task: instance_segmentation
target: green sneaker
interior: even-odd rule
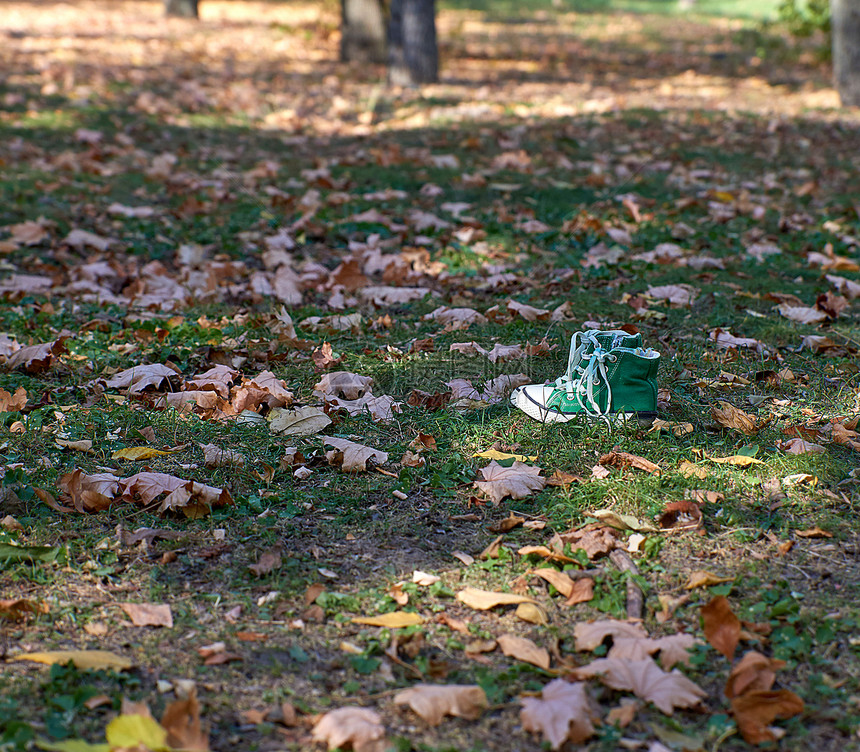
[[[566,422],[583,415],[593,418],[636,418],[642,423],[651,423],[656,416],[657,386],[656,379],[660,355],[654,350],[641,348],[641,335],[630,335],[624,332],[587,332],[574,334],[566,374],[545,385],[535,384],[520,387],[511,396],[512,403],[531,417],[542,422]]]

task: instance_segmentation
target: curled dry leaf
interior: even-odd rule
[[[549,622],[548,614],[544,608],[538,604],[534,603],[520,603],[515,610],[515,616],[521,620],[532,624],[545,625]]]
[[[173,619],[170,605],[164,604],[132,603],[121,603],[120,606],[127,615],[134,626],[142,626],[173,627]]]
[[[498,505],[502,499],[508,496],[514,499],[522,499],[545,487],[546,479],[540,476],[540,468],[528,465],[522,462],[516,461],[509,467],[504,467],[495,461],[491,461],[489,465],[480,471],[483,479],[474,483],[476,487],[490,497],[494,505]]]
[[[662,300],[668,302],[671,307],[683,307],[690,306],[699,294],[699,289],[687,284],[677,284],[679,285],[649,286],[646,292],[647,296],[656,300]]]
[[[327,712],[319,720],[314,727],[312,733],[313,739],[327,744],[330,751],[350,744],[355,752],[374,751],[380,748],[377,743],[384,739],[385,733],[379,714],[367,708],[347,706]]]
[[[246,462],[245,456],[235,450],[223,449],[213,444],[201,444],[200,446],[204,453],[204,466],[211,469],[221,467],[232,467],[241,468],[245,466]]]
[[[827,450],[824,446],[799,438],[793,438],[781,442],[777,442],[777,447],[787,454],[823,453]]]
[[[329,372],[322,376],[320,380],[314,387],[314,396],[321,398],[339,397],[349,401],[358,399],[370,391],[373,383],[372,378],[345,371]]]
[[[398,705],[407,705],[430,725],[438,725],[446,714],[471,720],[476,720],[489,705],[485,692],[481,687],[474,685],[437,685],[419,684],[395,694],[394,703]]]
[[[627,452],[621,451],[616,448],[611,452],[600,457],[599,462],[601,466],[623,468],[632,467],[643,470],[652,474],[659,474],[660,470],[659,466],[652,462],[642,457]]]
[[[588,577],[583,577],[575,581],[574,586],[570,594],[565,601],[565,606],[571,606],[592,600],[594,593],[594,580]]]
[[[569,682],[563,679],[556,679],[544,686],[540,698],[526,697],[521,699],[522,709],[520,715],[524,730],[541,733],[554,750],[560,749],[568,740],[574,744],[581,744],[595,734],[595,725],[601,721],[596,705],[588,695],[586,685],[580,682]]]
[[[0,387],[0,412],[14,412],[22,410],[26,406],[28,397],[25,387],[18,387],[13,394]]]
[[[48,606],[43,603],[39,603],[25,599],[0,599],[0,622],[6,620],[15,622],[24,620],[33,614],[44,613],[48,613]]]
[[[604,642],[607,637],[612,637],[613,641],[620,638],[641,640],[648,638],[648,634],[640,624],[616,620],[601,620],[594,622],[581,622],[576,624],[574,628],[575,647],[576,651],[592,651]]]
[[[401,628],[418,625],[424,623],[423,617],[419,614],[413,612],[395,611],[377,616],[367,617],[354,617],[351,623],[388,628]]]
[[[708,694],[676,669],[670,672],[664,672],[652,659],[632,660],[606,658],[597,660],[583,667],[575,669],[572,673],[575,678],[580,679],[599,676],[603,683],[614,689],[631,691],[646,702],[653,702],[660,710],[670,716],[676,708],[689,708],[698,705]]]
[[[470,586],[463,589],[456,594],[457,600],[474,609],[479,610],[487,610],[499,605],[516,605],[521,603],[536,602],[533,598],[526,596],[510,593],[487,591],[481,590]]]
[[[727,659],[731,660],[737,647],[741,633],[741,626],[739,618],[734,614],[728,601],[725,596],[716,596],[709,603],[702,607],[701,611],[705,636],[707,640],[716,650],[724,655]]]
[[[550,665],[550,657],[547,650],[538,646],[532,641],[526,638],[517,636],[510,634],[504,634],[497,638],[498,644],[504,654],[509,657],[513,657],[518,660],[532,664],[546,670]]]
[[[695,502],[685,499],[679,501],[667,503],[658,520],[659,527],[664,530],[679,531],[696,531],[705,532],[701,507]]]
[[[570,596],[573,591],[575,582],[565,573],[549,567],[542,567],[531,571],[531,573],[543,579],[554,587],[560,594],[566,598]]]
[[[806,324],[812,324],[819,323],[827,319],[829,316],[827,312],[816,307],[798,306],[787,303],[783,303],[777,307],[779,312],[783,317],[796,322]]]
[[[785,689],[777,691],[751,691],[731,699],[732,712],[738,725],[739,730],[745,741],[752,744],[759,744],[776,740],[776,736],[769,726],[777,718],[785,719],[803,712],[804,708],[803,700],[791,691]]]
[[[170,703],[166,708],[160,724],[167,733],[167,745],[172,749],[183,750],[183,752],[208,752],[209,748],[208,734],[204,729],[200,717],[200,708],[196,693],[196,688],[192,686],[190,691],[186,697]]]
[[[727,698],[732,699],[750,691],[767,691],[771,689],[775,680],[776,671],[782,668],[786,665],[784,661],[767,657],[755,651],[748,651],[733,667],[723,692]]]
[[[523,319],[530,322],[548,320],[552,312],[547,309],[538,308],[512,300],[509,300],[506,305],[508,312],[514,315],[518,315]]]
[[[690,574],[688,581],[684,587],[689,590],[705,587],[708,587],[734,581],[732,577],[723,577],[706,570],[696,570]]]
[[[335,452],[326,454],[330,464],[339,464],[344,472],[362,472],[367,470],[367,463],[372,460],[375,464],[380,465],[388,461],[388,454],[370,447],[344,439],[335,437],[326,437],[324,444],[335,448]]]
[[[730,429],[737,430],[746,435],[755,435],[770,421],[759,422],[751,415],[725,401],[719,401],[718,406],[712,407],[711,413],[713,418],[722,426]]]
[[[31,374],[42,373],[51,367],[56,357],[68,352],[64,341],[68,338],[64,336],[50,342],[23,347],[6,357],[5,365],[8,370],[21,370]]]
[[[248,569],[254,574],[259,577],[263,576],[270,573],[275,570],[280,568],[282,563],[280,551],[276,549],[265,552],[261,554],[259,560],[254,564],[248,566]]]
[[[139,394],[150,388],[158,390],[170,385],[171,381],[178,383],[178,376],[175,370],[166,365],[158,364],[146,364],[136,366],[119,372],[104,382],[104,386],[109,388],[124,389],[131,395]]]

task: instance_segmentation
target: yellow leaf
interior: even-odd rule
[[[696,477],[700,479],[705,479],[708,475],[708,471],[706,469],[686,460],[681,460],[677,468],[678,473],[686,477]]]
[[[129,447],[115,451],[111,456],[111,459],[121,459],[134,461],[139,460],[144,460],[159,456],[170,454],[170,452],[145,446]]]
[[[137,715],[120,715],[108,724],[106,728],[106,738],[111,747],[134,748],[142,746],[154,752],[158,752],[169,749],[167,745],[167,731],[156,721],[151,716]]]
[[[689,590],[702,587],[708,587],[728,582],[732,582],[735,578],[727,577],[722,577],[713,573],[703,570],[700,570],[692,572],[685,588]]]
[[[494,449],[490,449],[482,452],[476,453],[470,456],[477,458],[484,458],[492,460],[500,460],[513,459],[520,462],[533,461],[537,461],[537,455],[527,455],[506,453]]]
[[[48,665],[59,664],[64,664],[72,661],[78,669],[87,670],[113,669],[120,670],[129,669],[134,665],[132,661],[109,651],[97,650],[74,650],[70,651],[53,651],[21,654],[8,659],[13,661],[24,660],[31,661]]]
[[[479,610],[487,610],[499,605],[517,605],[521,603],[536,602],[533,598],[526,596],[510,593],[486,591],[472,587],[467,587],[456,594],[457,600],[474,609]]]
[[[720,464],[725,464],[744,467],[754,464],[764,464],[763,461],[747,455],[734,455],[726,457],[705,457],[711,461]]]
[[[424,623],[424,619],[419,614],[411,612],[396,611],[372,617],[356,617],[351,619],[351,623],[390,628],[399,628],[417,625]]]

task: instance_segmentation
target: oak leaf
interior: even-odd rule
[[[581,744],[595,734],[595,725],[601,721],[595,704],[588,694],[586,686],[583,682],[571,682],[558,678],[544,686],[540,698],[526,697],[521,699],[522,709],[520,715],[524,730],[541,733],[554,750],[560,749],[568,741],[574,744]]]
[[[514,499],[522,499],[544,488],[547,479],[540,476],[540,468],[528,465],[522,462],[516,461],[509,467],[504,467],[494,460],[486,467],[480,470],[483,480],[475,481],[474,485],[490,497],[494,505],[498,505],[505,497],[509,496]]]
[[[438,685],[418,684],[394,695],[394,703],[398,705],[407,705],[430,725],[438,725],[446,714],[475,721],[489,705],[485,692],[481,687],[474,685]]]

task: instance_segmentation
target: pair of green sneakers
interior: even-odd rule
[[[552,382],[528,385],[517,388],[511,395],[512,404],[533,418],[543,423],[566,422],[581,416],[611,420],[637,419],[640,423],[650,424],[656,416],[657,394],[657,376],[660,354],[651,348],[643,348],[641,334],[630,334],[622,330],[591,330],[575,333],[572,337],[567,369],[564,375]]]

